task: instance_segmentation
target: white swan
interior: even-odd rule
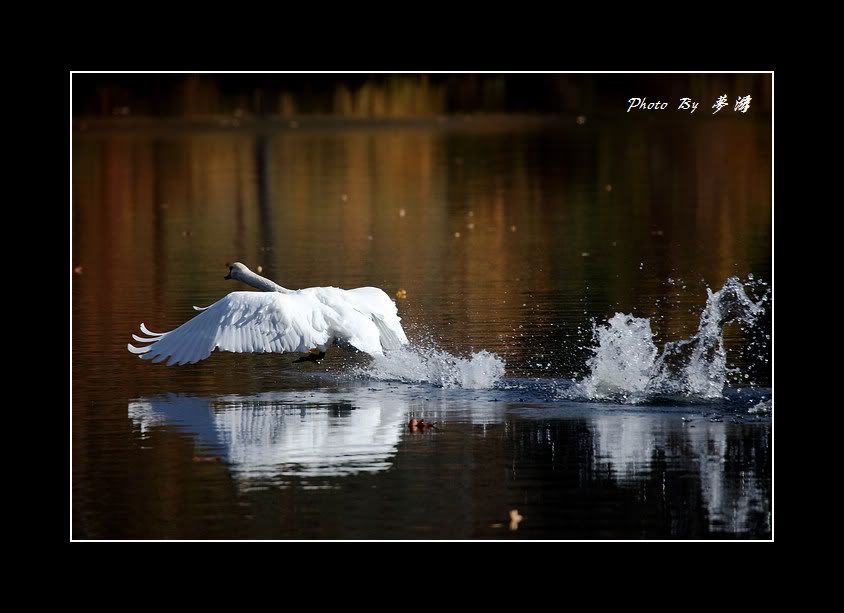
[[[237,262],[231,265],[226,279],[237,279],[262,291],[259,292],[233,292],[208,307],[194,307],[200,314],[172,331],[161,333],[151,332],[142,322],[139,329],[150,338],[133,335],[134,340],[150,344],[137,347],[129,343],[128,350],[143,359],[161,362],[168,358],[167,365],[194,363],[206,358],[216,349],[232,352],[297,352],[310,354],[298,361],[322,359],[328,346],[336,345],[365,352],[375,356],[409,343],[401,326],[395,303],[380,288],[368,287],[345,290],[333,287],[316,287],[296,291],[286,289],[248,269],[245,265]]]

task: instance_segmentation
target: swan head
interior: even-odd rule
[[[242,280],[242,276],[246,273],[252,272],[245,265],[239,262],[234,263],[229,265],[229,274],[225,275],[224,279],[235,279]]]

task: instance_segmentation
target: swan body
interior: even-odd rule
[[[166,365],[194,363],[206,358],[216,349],[232,352],[282,353],[291,352],[323,354],[329,346],[336,345],[364,352],[375,356],[409,343],[401,326],[395,303],[380,288],[368,287],[345,290],[334,287],[317,287],[290,291],[254,273],[241,263],[234,263],[227,278],[240,280],[263,291],[235,291],[208,307],[193,307],[202,312],[176,329],[165,333],[152,332],[142,323],[139,328],[147,337],[132,335],[137,342],[149,344],[138,346],[128,344],[128,350],[141,358],[158,362],[167,360]]]

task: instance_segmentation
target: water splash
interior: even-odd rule
[[[505,371],[505,361],[494,353],[484,350],[470,354],[467,358],[458,357],[435,347],[412,347],[390,352],[386,355],[375,357],[369,365],[356,370],[355,374],[372,379],[413,383],[428,383],[446,388],[487,389],[494,387],[503,376]]]
[[[753,414],[770,414],[772,411],[772,402],[771,398],[760,402],[748,409],[748,413]]]
[[[648,388],[651,382],[658,352],[657,348],[653,341],[653,335],[649,320],[618,313],[607,321],[606,327],[594,326],[593,333],[597,346],[594,355],[586,363],[591,372],[585,379],[574,386],[571,391],[575,394],[581,393],[589,399],[631,400],[646,396]]]
[[[730,373],[723,338],[723,326],[736,321],[750,326],[763,311],[767,295],[757,302],[748,297],[743,283],[737,277],[730,277],[719,291],[713,292],[707,288],[707,302],[701,315],[698,331],[690,338],[666,343],[661,354],[654,343],[650,320],[618,313],[606,322],[605,326],[593,325],[593,334],[596,344],[593,356],[586,362],[591,372],[566,392],[568,397],[584,397],[591,400],[607,400],[635,404],[661,398],[720,399]]]

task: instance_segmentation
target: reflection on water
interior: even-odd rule
[[[601,415],[594,419],[596,464],[613,472],[620,483],[634,484],[652,471],[654,465],[667,456],[699,484],[698,500],[690,503],[699,505],[705,510],[709,528],[736,534],[763,534],[771,530],[769,505],[770,483],[763,478],[770,468],[768,454],[756,455],[767,447],[768,429],[753,430],[748,443],[746,432],[737,433],[733,423],[721,420],[713,421],[701,415],[684,422],[682,418],[662,416],[644,419],[639,416],[608,417]]]
[[[190,314],[189,304],[209,304],[234,288],[219,275],[227,261],[242,261],[287,287],[376,285],[392,295],[401,287],[409,293],[400,305],[410,337],[434,336],[452,353],[486,349],[503,357],[515,375],[568,376],[583,370],[592,318],[604,319],[616,311],[652,317],[656,335],[665,340],[689,337],[706,298],[706,287],[717,289],[731,276],[757,275],[770,281],[770,126],[748,122],[687,122],[676,125],[608,124],[583,128],[554,125],[526,130],[365,130],[258,133],[190,133],[165,137],[140,133],[78,134],[74,150],[74,262],[87,272],[75,279],[77,315],[102,312],[108,339],[127,334],[122,317],[150,313],[152,329],[173,329]],[[743,360],[757,384],[770,383],[770,369],[751,359]],[[732,329],[725,340],[729,347],[748,342]]]
[[[127,410],[140,440],[155,448],[157,437],[169,430],[190,432],[196,447],[194,462],[222,457],[228,475],[238,486],[241,515],[256,518],[256,537],[281,535],[267,531],[259,514],[269,511],[256,502],[272,495],[281,509],[295,499],[298,523],[317,522],[327,505],[336,503],[360,511],[356,493],[365,487],[393,499],[400,492],[402,508],[418,505],[412,524],[397,508],[384,509],[377,535],[387,537],[469,538],[476,536],[567,538],[633,536],[653,538],[755,536],[771,535],[769,421],[724,409],[654,408],[644,411],[568,403],[548,405],[514,402],[515,397],[531,391],[470,391],[381,386],[375,388],[358,385],[331,392],[282,392],[209,398],[176,395],[131,401]],[[526,518],[518,535],[502,534],[494,518],[516,505]],[[345,538],[375,536],[354,525],[328,527],[324,537]],[[439,430],[412,433],[405,424],[411,415],[440,423]],[[463,517],[460,527],[450,525],[450,517]],[[456,488],[462,495],[452,500]]]
[[[397,303],[410,341],[464,358],[492,351],[506,363],[503,381],[567,379],[583,376],[591,350],[592,319],[607,321],[616,311],[649,318],[656,346],[694,335],[710,287],[717,291],[729,277],[771,279],[771,133],[767,121],[603,121],[592,117],[583,125],[538,121],[497,125],[473,117],[399,125],[324,125],[315,120],[271,129],[90,129],[73,134],[73,273],[72,317],[73,535],[78,538],[703,538],[771,536],[770,418],[725,413],[722,422],[708,422],[711,406],[616,408],[575,404],[552,393],[525,395],[523,390],[454,390],[370,381],[348,390],[346,374],[379,368],[340,351],[330,352],[322,364],[293,365],[289,356],[216,353],[197,365],[170,368],[144,363],[124,349],[139,321],[159,330],[172,329],[237,286],[223,280],[226,262],[241,261],[287,287],[372,285],[408,294]],[[732,324],[723,330],[727,363],[746,386],[770,386],[770,313],[751,331]],[[442,431],[413,434],[403,427],[410,414],[444,422]],[[514,507],[525,517],[515,533],[496,528]]]
[[[214,450],[220,450],[239,479],[293,474],[301,476],[338,476],[363,471],[379,471],[390,467],[390,457],[395,453],[406,408],[401,402],[384,394],[377,396],[370,394],[351,400],[344,400],[336,395],[318,392],[265,393],[250,397],[224,396],[212,400],[173,396],[137,400],[129,403],[128,414],[144,433],[154,426],[164,423],[176,423],[197,435],[197,442]]]

